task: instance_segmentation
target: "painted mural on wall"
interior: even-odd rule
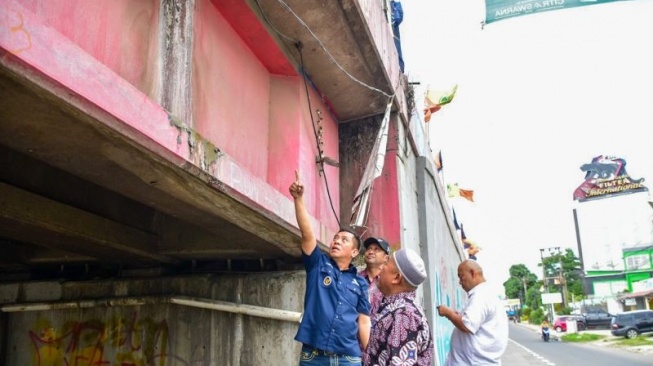
[[[441,256],[438,270],[436,271],[435,286],[435,303],[439,305],[441,304],[461,311],[465,301],[466,295],[458,283],[457,270],[459,262],[451,263]],[[434,345],[436,356],[437,365],[444,365],[445,360],[450,348],[450,343],[451,335],[454,329],[453,324],[445,318],[436,316],[434,327]]]
[[[644,178],[635,179],[630,176],[626,169],[626,160],[618,157],[600,155],[593,158],[590,163],[584,164],[579,168],[586,173],[584,182],[574,191],[573,199],[581,202],[632,193],[645,192],[649,189],[643,185]]]
[[[169,353],[169,328],[165,319],[155,319],[141,316],[138,311],[124,313],[103,319],[99,318],[80,319],[76,315],[61,318],[56,315],[37,318],[25,334],[32,360],[32,365],[41,366],[167,366],[189,365],[186,361]],[[18,357],[28,363],[29,359],[23,359],[24,355]]]
[[[433,276],[431,296],[433,297],[432,302],[435,306],[440,305],[444,305],[461,312],[467,297],[465,292],[459,284],[457,273],[458,266],[463,259],[460,252],[457,248],[458,244],[452,242],[445,245],[439,246],[433,268]],[[450,346],[451,335],[454,329],[453,324],[445,318],[437,315],[437,310],[434,308],[434,317],[432,327],[434,339],[435,360],[435,364],[440,366],[444,365]],[[441,241],[445,242],[445,237],[452,238],[442,231],[442,237]]]

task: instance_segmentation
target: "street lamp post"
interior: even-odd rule
[[[540,249],[541,259],[542,268],[543,274],[543,283],[547,294],[549,292],[548,289],[548,283],[546,274],[546,270],[544,262],[544,258],[543,253],[545,249]]]

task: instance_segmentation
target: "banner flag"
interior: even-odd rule
[[[453,220],[454,226],[456,230],[461,230],[461,226],[458,224],[457,217],[455,211],[456,210],[452,208],[453,216]]]
[[[623,1],[633,1],[631,0],[486,0],[486,18],[484,23],[487,24],[501,20],[519,16],[539,13],[549,11],[583,6],[594,5],[612,2]]]
[[[437,154],[435,158],[435,165],[438,172],[439,172],[443,169],[442,158],[441,149]]]
[[[435,91],[428,89],[425,97],[424,118],[424,122],[429,122],[431,118],[432,113],[434,113],[441,109],[442,106],[450,103],[453,99],[457,90],[457,84],[449,91]]]
[[[452,198],[460,195],[459,192],[459,188],[457,184],[447,184],[447,189],[448,197]]]
[[[472,202],[474,202],[474,197],[473,199],[474,192],[473,190],[459,189],[459,195],[464,198]]]
[[[473,199],[474,191],[472,190],[463,189],[459,188],[457,183],[454,184],[449,184],[447,185],[447,189],[448,197],[452,198],[457,197],[461,197],[466,199],[472,202],[474,202],[474,197]]]

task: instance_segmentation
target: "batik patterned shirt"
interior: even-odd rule
[[[372,320],[377,311],[383,297],[383,295],[378,288],[378,283],[379,275],[376,276],[370,280],[369,276],[366,269],[359,272],[358,275],[364,278],[368,282],[369,286],[368,293],[369,291],[369,298],[371,307],[370,314]]]
[[[377,313],[373,315],[375,317],[365,360],[365,366],[431,366],[433,357],[434,347],[430,329],[423,311],[415,302],[415,291],[396,294],[383,299]]]

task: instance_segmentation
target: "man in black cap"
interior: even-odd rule
[[[371,308],[370,313],[372,319],[377,310],[383,296],[377,287],[379,275],[383,266],[387,261],[389,255],[390,249],[388,242],[381,238],[371,237],[364,240],[364,246],[365,250],[364,255],[364,259],[366,267],[357,274],[362,277],[368,282],[369,288],[369,296]]]

